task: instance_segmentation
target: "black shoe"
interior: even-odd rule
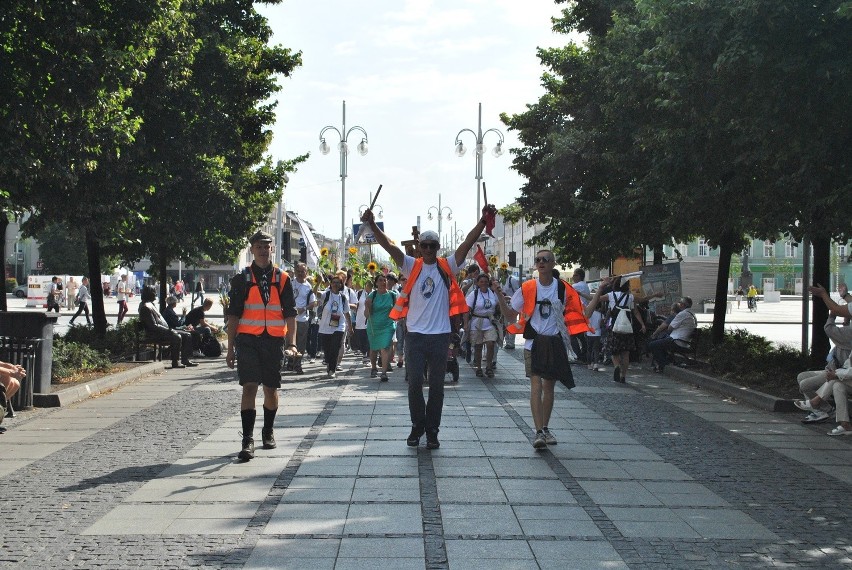
[[[425,429],[416,427],[412,427],[412,429],[406,441],[408,446],[413,447],[418,447],[421,436],[425,433]]]
[[[275,449],[277,446],[274,436],[273,431],[269,430],[270,431],[262,431],[262,443],[263,449]]]
[[[440,443],[438,439],[438,434],[435,432],[430,432],[426,434],[427,440],[426,448],[430,450],[438,449],[440,447]]]
[[[619,366],[615,366],[613,372],[613,381],[618,382],[620,381],[621,377],[620,371],[620,367]]]
[[[198,366],[198,363],[191,361],[187,359],[182,361],[182,364],[187,367],[193,367]]]
[[[250,460],[254,458],[254,442],[253,438],[244,438],[242,442],[242,450],[239,452],[238,457],[240,459],[246,461]]]

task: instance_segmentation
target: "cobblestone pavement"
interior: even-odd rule
[[[483,568],[606,569],[845,568],[852,566],[852,439],[826,437],[829,426],[802,426],[798,415],[762,412],[635,368],[624,386],[611,382],[611,374],[574,367],[578,387],[568,392],[559,384],[551,428],[560,442],[539,453],[531,447],[528,389],[518,352],[501,352],[496,380],[476,378],[464,363],[459,384],[447,384],[440,450],[406,447],[409,423],[404,372],[395,369],[388,383],[378,383],[354,357],[344,359],[346,372],[328,381],[313,364],[304,376],[285,375],[281,410],[276,421],[277,450],[260,450],[250,463],[236,462],[239,439],[238,385],[221,360],[204,362],[199,368],[152,375],[105,395],[64,408],[20,413],[0,438],[0,472],[3,476],[0,566],[20,568],[219,567],[270,568]]]

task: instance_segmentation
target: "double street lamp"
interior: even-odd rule
[[[363,136],[361,142],[356,146],[357,150],[362,156],[367,154],[368,150],[368,139],[366,131],[361,127],[356,125],[351,127],[347,130],[346,125],[346,108],[345,101],[343,101],[343,119],[342,128],[338,129],[334,126],[325,126],[320,132],[319,136],[321,144],[319,148],[322,154],[327,155],[331,149],[324,136],[327,131],[332,130],[338,134],[339,138],[338,148],[340,156],[341,198],[341,235],[339,255],[340,264],[343,265],[345,244],[345,183],[347,175],[347,171],[349,148],[349,138],[351,133],[355,131],[360,132]]]
[[[496,128],[492,128],[482,131],[482,106],[479,102],[478,123],[476,132],[467,128],[460,130],[456,136],[455,145],[455,151],[458,157],[463,157],[467,150],[460,137],[465,132],[469,132],[475,136],[476,179],[477,181],[477,202],[476,219],[479,220],[481,213],[480,190],[482,178],[482,158],[486,151],[486,147],[484,143],[484,136],[491,132],[495,133],[498,138],[497,144],[492,150],[493,157],[500,157],[504,152],[503,145],[505,141],[503,133]]]
[[[438,222],[438,234],[442,239],[442,221],[444,217],[444,212],[447,211],[446,218],[448,221],[452,219],[452,209],[448,206],[442,206],[441,199],[441,194],[439,193],[438,206],[431,206],[427,211],[427,218],[430,220],[435,219],[431,210],[435,210]]]

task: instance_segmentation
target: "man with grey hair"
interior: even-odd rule
[[[680,302],[680,311],[664,330],[666,336],[648,343],[648,349],[652,354],[655,364],[655,371],[662,373],[668,362],[669,352],[676,346],[686,346],[693,332],[697,326],[697,320],[691,309],[693,300],[689,297],[683,297]]]

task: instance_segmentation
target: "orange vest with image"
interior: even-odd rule
[[[579,296],[570,284],[562,280],[558,280],[564,287],[565,294],[563,317],[568,333],[572,335],[584,333],[592,330],[585,315],[583,306]],[[508,332],[514,334],[522,334],[527,321],[532,315],[536,307],[537,295],[537,279],[531,279],[522,284],[521,289],[524,301],[524,305],[517,322],[505,327]]]
[[[287,333],[287,325],[282,313],[281,292],[286,284],[289,276],[277,267],[273,267],[272,278],[268,303],[264,304],[259,286],[250,265],[243,271],[248,289],[243,312],[239,319],[238,325],[236,330],[237,334],[246,334],[258,336],[265,332],[274,337],[285,337]]]
[[[449,263],[446,258],[438,257],[437,263],[442,276],[448,284],[449,288],[449,316],[462,314],[468,311],[468,307],[463,293],[453,277]],[[423,265],[423,259],[418,257],[415,261],[411,272],[403,289],[398,297],[394,306],[389,315],[391,319],[396,320],[403,318],[407,315],[409,296],[418,277]]]

